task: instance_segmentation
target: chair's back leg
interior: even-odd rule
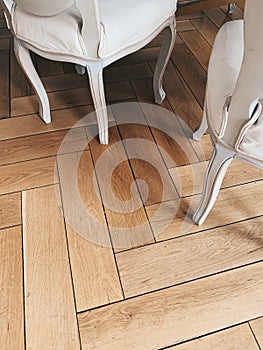
[[[203,223],[213,206],[215,202],[220,188],[225,174],[227,169],[235,155],[235,153],[220,144],[215,144],[214,151],[207,170],[205,178],[204,186],[200,202],[198,207],[192,219],[199,225]]]
[[[175,20],[173,20],[170,25],[170,26],[165,28],[163,32],[163,36],[161,48],[157,63],[154,74],[153,85],[154,92],[155,98],[155,102],[159,104],[162,103],[165,98],[165,93],[163,89],[162,82],[164,73],[167,65],[175,43],[176,31],[176,29]]]
[[[17,59],[21,67],[25,73],[32,85],[39,99],[39,114],[46,124],[51,123],[50,108],[48,97],[44,87],[42,83],[34,66],[28,49],[21,45],[20,41],[14,37],[14,51]]]
[[[108,120],[106,104],[104,91],[103,74],[103,67],[100,61],[90,62],[87,65],[87,70],[89,78],[90,83],[90,87],[94,105],[97,117],[99,132],[99,138],[101,144],[108,144]]]

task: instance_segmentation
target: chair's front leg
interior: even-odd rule
[[[227,149],[219,144],[215,144],[214,151],[207,170],[202,194],[198,208],[193,216],[193,220],[199,225],[203,223],[213,206],[215,202],[220,188],[225,174],[227,169],[231,162],[234,157],[235,153]]]
[[[163,89],[162,82],[164,73],[167,65],[175,43],[176,31],[175,20],[174,20],[169,27],[165,28],[163,32],[163,36],[161,48],[154,74],[153,87],[154,88],[155,102],[159,104],[162,103],[165,98],[166,95]]]
[[[34,66],[28,49],[21,45],[20,41],[14,37],[14,49],[15,55],[21,67],[25,73],[32,85],[39,99],[39,114],[46,124],[51,123],[50,108],[48,97],[44,87],[42,83]]]
[[[90,83],[90,87],[94,105],[97,117],[99,132],[99,139],[101,144],[108,144],[108,120],[106,104],[104,91],[103,74],[103,67],[100,61],[95,62],[89,62],[87,65],[87,70],[89,78]]]

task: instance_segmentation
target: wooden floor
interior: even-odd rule
[[[192,155],[189,163],[181,148],[169,136],[153,128],[134,125],[115,127],[113,112],[110,133],[111,144],[106,147],[93,140],[86,148],[88,134],[96,126],[94,118],[74,128],[70,135],[70,151],[56,158],[61,143],[72,126],[93,109],[86,76],[76,76],[72,64],[51,62],[34,56],[35,63],[50,96],[53,123],[47,126],[37,117],[38,103],[12,54],[12,43],[1,14],[0,24],[0,125],[0,350],[38,349],[52,349],[147,350],[167,348],[177,350],[263,350],[263,173],[247,165],[235,162],[231,165],[214,208],[202,227],[193,226],[184,234],[181,228],[190,201],[198,201],[202,185],[202,177],[211,153],[211,145],[208,134],[202,139],[203,155],[198,144],[186,139],[185,143]],[[178,18],[178,33],[176,45],[164,79],[167,97],[162,107],[174,112],[193,129],[198,126],[201,119],[208,61],[217,31],[224,22],[232,19],[226,15],[226,6],[196,13]],[[145,179],[149,185],[148,199],[142,199],[139,186],[133,186],[133,200],[142,203],[131,215],[117,214],[113,207],[104,207],[96,194],[103,181],[103,174],[94,182],[91,174],[100,155],[122,139],[120,155],[127,159],[131,150],[124,148],[125,140],[131,137],[144,139],[157,144],[150,155],[170,186],[165,198],[160,197],[162,189],[158,175],[151,163],[130,159],[123,162],[112,177],[112,187],[120,201],[127,201],[132,197],[130,187],[135,178]],[[153,103],[152,80],[154,64],[157,58],[161,38],[157,37],[150,45],[138,52],[114,64],[105,70],[106,91],[108,103],[136,101]],[[78,184],[82,199],[104,229],[99,233],[92,220],[86,223],[89,230],[94,236],[103,235],[105,245],[98,245],[78,234],[64,218],[60,209],[60,201],[69,201],[69,212],[74,214],[74,201],[63,184],[63,169],[71,175],[68,164],[78,164]],[[165,217],[180,202],[177,216],[161,234],[158,230]],[[120,248],[115,227],[125,229],[125,245]],[[134,227],[139,222],[143,223],[143,230],[138,234],[143,241],[136,241]],[[164,201],[165,214],[156,218],[156,210],[160,205],[160,198]],[[237,8],[232,18],[242,18],[243,12]],[[193,186],[193,169],[199,176],[197,185]],[[181,195],[178,199],[178,173],[182,184]],[[166,151],[171,157],[164,157],[161,150]],[[57,166],[60,176],[53,175]]]

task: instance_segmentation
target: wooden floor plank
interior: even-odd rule
[[[51,133],[43,134],[10,140],[2,141],[0,143],[0,163],[1,165],[14,163],[29,160],[45,157],[54,156],[58,153],[60,146],[67,134],[67,131],[58,131]],[[76,128],[71,131],[70,135],[66,140],[64,144],[63,151],[65,153],[74,152],[83,149],[87,145],[87,140],[84,128]]]
[[[25,293],[25,307],[26,337],[27,349],[46,349],[51,348],[76,349],[80,348],[71,277],[70,272],[63,219],[56,194],[56,190],[54,186],[23,192],[23,235],[25,262],[24,267]],[[49,220],[51,216],[54,220]]]
[[[188,196],[195,194],[201,193],[203,188],[204,182],[204,178],[208,163],[209,162],[202,162],[198,163],[184,166],[183,167],[173,168],[169,170],[173,180],[177,188],[182,188],[181,197]],[[263,171],[254,167],[249,164],[240,161],[234,160],[229,167],[222,184],[221,188],[224,188],[232,186],[236,186],[240,184],[251,182],[259,180],[263,178]]]
[[[55,157],[49,157],[30,161],[26,161],[21,163],[17,163],[9,165],[5,165],[0,167],[1,178],[0,187],[0,195],[13,192],[18,192],[24,190],[30,189],[35,187],[39,187],[56,183],[57,180],[55,175],[56,165],[56,161]]]
[[[20,350],[24,349],[24,326],[23,303],[23,292],[22,269],[22,242],[21,227],[15,227],[10,229],[0,230],[0,288],[1,292],[0,305],[0,335],[1,343],[0,348],[8,350],[14,350],[12,349]]]
[[[12,194],[9,194],[0,196],[0,229],[3,228],[18,225],[22,224],[21,223],[21,200],[20,193],[16,193]]]
[[[126,297],[130,297],[202,277],[249,264],[261,260],[263,255],[263,248],[260,243],[261,229],[263,222],[263,218],[249,220],[243,223],[233,224],[229,226],[207,231],[197,234],[179,238],[129,251],[117,254],[117,261],[124,292]]]
[[[208,18],[207,17],[203,17],[203,18],[192,19],[191,21],[194,26],[198,31],[198,32],[202,34],[203,36],[208,42],[211,46],[213,46],[218,30],[218,29],[214,23]]]
[[[93,166],[91,156],[89,151],[84,151],[82,155],[75,153],[59,156],[58,163],[62,192],[63,205],[65,214],[71,265],[76,298],[77,311],[81,311],[113,302],[123,298],[122,292],[110,240],[102,205],[100,200],[97,195],[98,193],[97,183],[93,179]],[[78,193],[74,193],[74,187],[69,185],[69,179],[74,179],[77,173]],[[79,209],[78,196],[80,192],[82,202],[85,207],[83,214]],[[74,219],[79,221],[76,226],[71,218],[71,213],[74,213]],[[81,231],[79,225],[81,221]]]
[[[40,77],[48,76],[57,75],[63,74],[63,68],[62,63],[58,61],[54,61],[48,60],[40,56],[36,55],[36,68]]]
[[[119,128],[121,137],[124,141],[124,144],[135,178],[146,182],[148,187],[147,196],[145,192],[145,182],[142,186],[138,181],[138,188],[142,197],[144,204],[149,205],[174,198],[178,198],[177,192],[170,178],[169,173],[161,156],[157,146],[155,143],[149,128],[146,123],[144,116],[140,107],[137,103],[132,103],[124,109],[123,106],[112,106],[113,113]],[[127,124],[127,120],[132,122]]]
[[[169,348],[172,350],[222,350],[220,349],[229,350],[259,350],[255,340],[247,323],[242,325],[238,326],[224,330],[220,332],[213,334],[179,345]]]
[[[169,169],[175,165],[179,166],[194,162],[198,159],[195,152],[194,152],[190,143],[185,136],[179,137],[179,136],[183,130],[176,117],[169,114],[169,119],[167,116],[167,111],[163,111],[157,107],[151,106],[153,98],[152,80],[148,79],[142,79],[144,80],[132,81],[132,85],[138,100],[139,101],[147,104],[148,105],[141,104],[141,107],[144,113],[144,116],[149,125],[156,142],[167,166]],[[168,109],[172,114],[173,112],[166,98],[162,105],[163,108]]]
[[[10,107],[9,86],[9,51],[7,50],[2,50],[0,56],[0,64],[1,68],[0,73],[0,118],[5,118],[9,117],[10,113]]]
[[[225,23],[229,21],[231,19],[219,8],[212,8],[205,11],[204,11],[208,18],[219,28]]]
[[[252,330],[261,349],[263,348],[263,318],[258,318],[258,319],[250,321],[250,323]]]
[[[262,277],[263,263],[258,263],[228,272],[167,289],[132,299],[103,308],[80,314],[78,318],[83,349],[145,349],[158,349],[231,326],[239,322],[244,322],[263,314],[263,281]]]
[[[146,208],[149,219],[157,240],[159,241],[175,237],[191,232],[195,232],[210,228],[217,227],[263,215],[263,208],[262,191],[263,181],[258,181],[256,182],[228,188],[220,190],[219,195],[215,204],[204,224],[200,227],[192,224],[192,215],[198,204],[200,196],[199,195],[181,199],[179,204],[178,200],[167,202],[163,204],[163,210],[165,210],[165,216],[161,216],[155,212],[159,209],[157,205],[149,206]],[[174,218],[167,227],[164,227],[164,222],[174,215]],[[257,202],[257,206],[253,205]]]
[[[98,179],[98,183],[102,193],[102,197],[113,244],[114,250],[126,249],[142,245],[148,242],[153,242],[153,237],[142,203],[139,193],[135,185],[133,185],[133,191],[131,191],[131,187],[134,182],[134,178],[125,153],[124,148],[120,140],[120,136],[116,127],[111,127],[109,131],[110,133],[110,141],[108,146],[101,145],[95,138],[90,143],[90,148],[97,174]],[[106,157],[107,161],[103,162],[103,166],[99,166],[98,160],[102,156]],[[90,126],[87,130],[90,138],[92,134],[92,129]]]
[[[206,73],[205,71],[185,44],[181,44],[176,46],[172,54],[172,60],[183,78],[194,95],[201,107],[203,107],[204,101],[205,90],[206,80]],[[191,67],[191,69],[188,68]]]
[[[207,71],[209,62],[209,59],[212,51],[211,47],[201,34],[197,31],[192,31],[194,32],[184,32],[180,33],[180,36],[194,55],[205,70],[206,71]]]

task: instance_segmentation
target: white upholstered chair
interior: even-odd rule
[[[250,0],[246,2],[244,19],[226,23],[219,31],[213,48],[209,64],[207,85],[203,119],[200,128],[194,134],[194,139],[199,140],[207,129],[207,123],[214,146],[214,151],[207,170],[203,192],[199,206],[193,218],[196,223],[200,225],[204,222],[215,201],[226,171],[233,158],[247,162],[263,169],[263,56],[263,4],[262,0]]]
[[[88,73],[93,100],[97,115],[100,142],[104,144],[108,144],[108,122],[104,92],[103,77],[103,68],[124,56],[141,48],[149,42],[164,29],[162,46],[154,76],[154,87],[155,101],[160,104],[165,97],[162,85],[162,77],[173,47],[175,39],[175,22],[176,0],[56,0],[1,0],[4,6],[5,14],[8,24],[14,36],[14,47],[16,56],[25,73],[31,82],[40,100],[39,114],[47,124],[51,121],[48,97],[40,79],[32,63],[29,50],[49,59],[75,63],[79,73],[84,73],[86,68]]]

